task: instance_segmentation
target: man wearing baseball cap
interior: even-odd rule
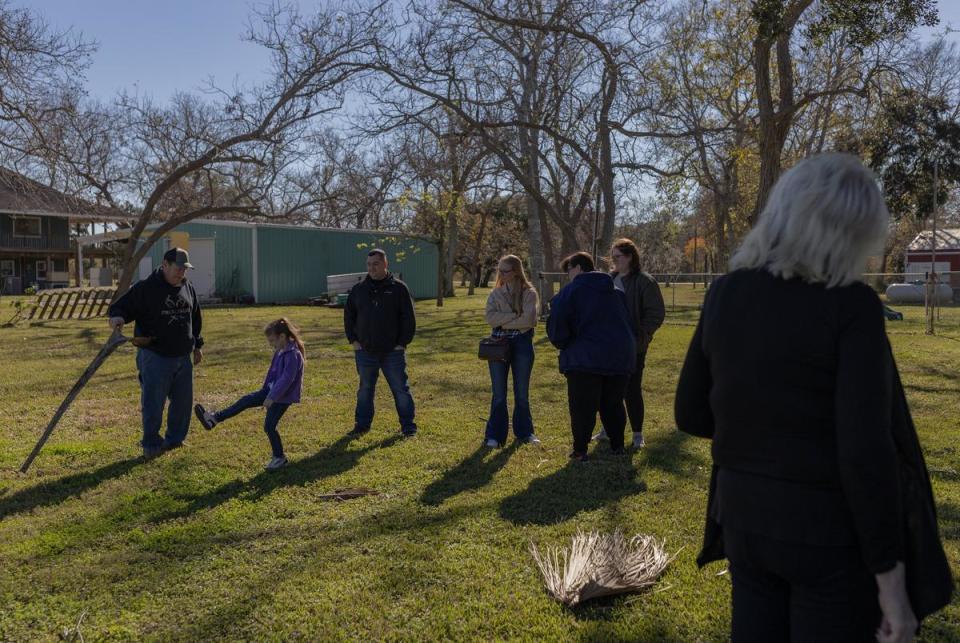
[[[186,278],[186,271],[193,268],[187,251],[181,248],[172,248],[164,254],[162,265],[146,279],[135,284],[109,308],[109,325],[121,331],[125,323],[135,322],[133,343],[139,348],[136,359],[141,387],[141,402],[143,433],[142,444],[144,457],[152,458],[167,450],[179,448],[186,437],[192,415],[193,397],[193,365],[202,361],[201,311],[195,290]],[[165,402],[169,398],[166,435],[161,439],[160,430]]]

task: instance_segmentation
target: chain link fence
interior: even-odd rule
[[[929,326],[931,320],[945,329],[960,331],[960,272],[938,272],[934,289],[928,288],[928,273],[872,273],[864,275],[864,281],[876,290],[885,304],[887,318],[891,323],[906,320],[908,327],[918,323],[920,329],[925,324]],[[713,281],[725,273],[670,273],[663,272],[651,274],[660,286],[667,313],[667,323],[686,324],[695,324],[706,293]],[[544,318],[548,316],[550,299],[569,281],[565,273],[555,272],[542,272],[537,275],[537,286]]]

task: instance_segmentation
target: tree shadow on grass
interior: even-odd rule
[[[504,499],[499,508],[501,517],[515,524],[527,524],[550,525],[566,521],[582,511],[588,511],[607,506],[625,497],[647,491],[646,482],[637,479],[637,469],[626,456],[611,456],[585,462],[571,461],[554,474],[533,480],[525,490]]]
[[[478,447],[476,451],[454,467],[446,471],[442,478],[431,483],[424,491],[421,497],[421,503],[433,506],[439,506],[447,499],[466,491],[479,489],[490,483],[496,473],[506,464],[510,457],[516,450],[518,442],[514,441],[508,446],[499,450],[485,462],[484,457],[490,453],[491,449],[485,446]]]
[[[938,378],[944,380],[956,381],[960,380],[960,372],[953,370],[949,370],[928,365],[919,365],[916,370],[923,373],[923,375]]]
[[[294,533],[288,540],[294,548],[294,554],[280,558],[273,564],[262,569],[253,567],[249,576],[237,580],[238,590],[234,596],[223,599],[188,623],[162,623],[159,637],[164,639],[201,640],[250,637],[249,632],[242,630],[261,606],[273,603],[280,586],[299,575],[309,576],[313,568],[322,564],[325,557],[330,555],[326,547],[319,548],[315,540]],[[361,556],[368,556],[367,547],[378,547],[367,542],[389,534],[397,535],[397,540],[419,540],[448,523],[484,515],[491,510],[489,506],[460,506],[444,509],[427,509],[414,503],[398,507],[390,507],[373,515],[356,516],[346,529],[337,529],[338,534],[329,544],[331,548],[348,545]],[[375,570],[373,585],[395,587],[397,593],[409,590],[411,584],[410,569],[405,565],[392,564]],[[315,640],[319,636],[284,632],[282,637]],[[424,554],[430,557],[442,556],[442,548],[435,548]],[[209,546],[210,540],[197,546],[198,552]],[[329,633],[326,638],[343,637],[342,633]],[[182,551],[178,560],[183,561],[186,557]],[[361,566],[370,564],[360,561]]]
[[[940,387],[926,386],[914,384],[906,384],[904,387],[908,393],[921,393],[953,395],[960,393],[960,389],[943,386]]]
[[[642,632],[632,631],[628,636],[615,627],[622,617],[626,602],[637,600],[643,594],[629,593],[625,594],[598,598],[577,606],[571,610],[572,616],[584,626],[577,632],[577,641],[641,641],[676,642],[687,640],[670,631],[668,627],[657,618],[642,625]]]
[[[949,502],[939,502],[937,508],[937,514],[941,537],[945,540],[960,541],[960,505]]]
[[[14,514],[31,511],[36,508],[58,504],[72,497],[78,496],[107,480],[125,475],[143,460],[139,458],[131,458],[101,467],[93,471],[77,473],[18,491],[8,496],[0,498],[0,520]]]
[[[674,475],[688,477],[699,468],[703,468],[705,475],[709,475],[711,463],[707,462],[697,454],[690,451],[685,447],[691,436],[678,430],[667,433],[666,437],[653,440],[645,447],[644,452],[646,465]]]
[[[104,323],[103,329],[100,329],[100,332],[92,327],[87,327],[80,330],[77,334],[78,339],[84,340],[88,347],[94,348],[95,347],[102,347],[109,337],[109,332]]]
[[[391,446],[403,438],[399,435],[394,435],[359,449],[348,449],[349,445],[357,438],[346,435],[306,459],[292,462],[284,468],[274,471],[265,471],[248,480],[235,480],[225,484],[209,492],[189,499],[190,504],[179,510],[155,517],[152,522],[159,523],[167,520],[189,516],[198,511],[216,507],[236,497],[242,497],[246,500],[256,501],[281,487],[304,486],[318,480],[339,475],[348,471],[358,464],[359,460],[370,451]]]

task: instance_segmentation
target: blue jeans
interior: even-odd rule
[[[144,449],[178,446],[183,442],[187,435],[192,415],[193,397],[193,366],[189,355],[178,357],[164,357],[144,348],[137,351],[136,360],[141,388],[141,402],[143,433],[142,444]],[[170,403],[167,416],[167,434],[161,440],[160,431],[165,403],[169,397]]]
[[[274,402],[266,411],[264,423],[264,430],[270,442],[273,457],[284,457],[284,452],[281,439],[277,429],[278,423],[289,407],[290,403],[282,403]],[[262,407],[269,393],[269,388],[264,388],[241,398],[231,406],[214,414],[216,421],[220,422],[235,416],[247,409]]]
[[[485,439],[492,439],[502,444],[507,440],[508,428],[507,384],[508,371],[512,370],[514,399],[513,426],[514,433],[518,439],[524,439],[532,435],[534,431],[529,401],[529,386],[534,361],[533,334],[532,330],[510,339],[510,357],[508,362],[490,361],[489,366],[492,388],[492,397],[489,417],[486,426]]]
[[[360,381],[355,414],[355,428],[367,429],[371,426],[374,415],[374,406],[375,388],[381,369],[393,395],[402,430],[406,434],[416,433],[414,400],[410,392],[406,370],[405,353],[402,349],[384,353],[372,353],[361,349],[355,351],[356,366]]]

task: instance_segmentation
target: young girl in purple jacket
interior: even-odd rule
[[[279,469],[288,463],[277,428],[278,423],[291,404],[300,402],[304,364],[304,345],[299,336],[299,330],[284,317],[268,324],[264,330],[268,342],[276,350],[262,387],[259,391],[248,394],[226,409],[215,412],[207,411],[200,403],[195,406],[195,414],[205,429],[210,430],[217,424],[248,409],[262,406],[266,408],[264,428],[270,442],[273,456],[265,468],[269,470]]]

